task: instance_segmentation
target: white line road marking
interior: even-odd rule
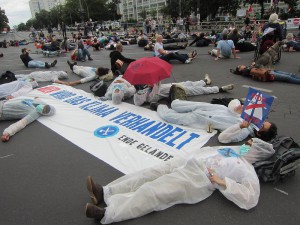
[[[0,159],[6,158],[14,155],[15,154],[11,154],[9,155],[8,155],[0,157]]]

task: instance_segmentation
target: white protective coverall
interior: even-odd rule
[[[159,105],[157,109],[158,115],[164,120],[170,123],[181,125],[189,126],[195,128],[202,129],[206,129],[209,123],[211,124],[213,129],[224,130],[234,124],[242,122],[240,115],[230,110],[226,106],[217,104],[212,104],[204,102],[198,102],[186,101],[175,99],[171,104],[171,109],[164,105]]]
[[[74,65],[73,68],[73,72],[78,75],[82,77],[84,77],[79,81],[82,83],[86,83],[92,81],[96,79],[105,80],[103,81],[108,81],[113,79],[113,74],[111,70],[110,69],[109,73],[100,77],[96,74],[96,71],[97,69],[93,67],[80,66]]]
[[[215,147],[206,147],[201,149],[201,151],[188,159],[174,159],[166,163],[162,163],[153,167],[124,176],[103,187],[104,195],[104,200],[107,205],[105,214],[101,221],[102,225],[134,218],[142,216],[151,212],[163,210],[174,205],[183,203],[190,204],[199,202],[209,197],[216,188],[229,200],[237,204],[240,208],[248,210],[256,206],[258,202],[260,191],[259,180],[253,167],[250,163],[270,157],[274,152],[272,145],[255,138],[249,152],[249,163],[246,155],[245,157],[225,157],[216,150],[225,146]],[[214,173],[226,182],[226,188],[216,184],[212,184],[208,177],[208,168],[214,171]]]
[[[7,133],[11,136],[12,136],[37,119],[42,115],[52,116],[55,112],[55,108],[52,106],[50,106],[50,112],[46,114],[40,113],[37,111],[36,106],[39,105],[47,105],[42,100],[36,99],[17,98],[15,99],[11,99],[7,101],[0,101],[0,121],[3,120],[12,120],[21,119],[15,123],[14,123],[4,130],[3,135]]]
[[[21,74],[15,75],[18,80],[22,80],[33,79],[38,82],[46,82],[50,81],[54,82],[58,80],[66,79],[68,78],[68,74],[64,71],[36,71],[29,74]]]
[[[9,83],[3,84],[0,85],[0,99],[12,95],[14,98],[25,94],[31,91],[34,87],[38,86],[38,85],[35,81],[33,82],[25,81],[21,81],[17,80]]]
[[[240,128],[240,124],[234,124],[223,131],[218,137],[218,139],[220,143],[224,143],[239,142],[245,140],[249,135],[253,137],[255,136],[253,129],[251,127],[247,128]]]
[[[206,87],[206,85],[205,81],[201,80],[197,81],[188,81],[176,83],[160,84],[160,82],[154,85],[152,89],[148,88],[150,90],[142,90],[138,92],[134,95],[134,104],[139,106],[146,102],[156,102],[163,98],[167,98],[169,95],[170,89],[173,84],[179,84],[185,91],[187,96],[192,96],[217,93],[219,92],[219,87],[215,86],[211,87]]]
[[[106,92],[105,97],[106,98],[110,100],[112,99],[112,95],[113,91],[117,85],[118,86],[122,89],[122,90],[124,93],[124,99],[128,99],[132,97],[135,93],[136,91],[135,87],[126,80],[122,78],[122,75],[120,75],[111,83]]]

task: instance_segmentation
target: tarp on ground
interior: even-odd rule
[[[56,115],[49,117],[40,117],[38,121],[68,140],[91,154],[107,163],[125,174],[149,167],[161,162],[165,162],[177,157],[188,157],[194,151],[201,148],[216,132],[208,133],[204,130],[197,129],[165,123],[154,111],[123,102],[121,105],[114,105],[109,101],[102,101],[95,97],[91,94],[65,85],[54,84],[44,87],[38,88],[26,95],[29,97],[39,97],[48,104],[53,105],[56,109]]]

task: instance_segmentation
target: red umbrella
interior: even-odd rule
[[[123,78],[127,80],[130,83],[134,85],[143,84],[154,84],[166,78],[170,77],[171,73],[172,67],[170,64],[163,60],[157,57],[146,57],[137,60],[131,63],[130,63],[123,76]]]

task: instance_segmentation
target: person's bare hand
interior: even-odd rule
[[[15,98],[14,97],[10,95],[6,97],[7,100]]]
[[[216,57],[215,59],[216,61],[219,60],[219,57]]]
[[[216,174],[213,170],[209,169],[208,170],[210,175],[209,178],[212,183],[215,183],[222,186],[226,187],[226,185],[225,180],[222,179],[218,176]]]
[[[251,122],[246,121],[244,120],[240,125],[240,127],[241,129],[246,128],[248,128]]]
[[[10,135],[6,133],[7,134],[3,134],[1,137],[1,141],[4,142],[8,142],[10,138]]]

